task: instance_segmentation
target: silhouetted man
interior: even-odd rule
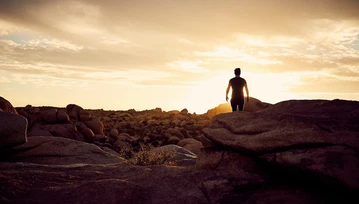
[[[243,111],[244,107],[244,95],[243,88],[245,88],[247,96],[247,103],[249,100],[249,93],[247,84],[245,79],[244,79],[240,77],[241,73],[241,69],[240,68],[236,68],[234,71],[235,77],[229,80],[229,83],[226,92],[226,101],[228,101],[228,94],[231,87],[232,87],[232,96],[230,102],[231,102],[232,112],[237,111],[237,107],[238,107],[238,111]]]

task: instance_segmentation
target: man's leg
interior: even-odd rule
[[[238,105],[236,100],[231,99],[231,102],[232,112],[235,112],[237,109],[237,105]]]
[[[240,100],[239,99],[238,104],[239,111],[243,111],[244,109],[244,100]]]

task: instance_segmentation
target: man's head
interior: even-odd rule
[[[240,68],[236,68],[235,70],[234,68],[234,73],[236,76],[240,76],[241,74],[241,69]]]

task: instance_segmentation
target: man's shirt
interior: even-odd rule
[[[240,77],[235,77],[231,79],[230,78],[229,84],[231,85],[232,89],[232,99],[243,100],[244,100],[244,94],[243,89],[246,84],[246,80]]]

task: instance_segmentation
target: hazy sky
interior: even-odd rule
[[[242,77],[246,78],[251,96],[265,102],[274,103],[290,99],[339,99],[359,100],[359,0],[174,0],[0,0],[0,95],[6,98],[15,106],[24,106],[30,104],[36,106],[55,106],[64,107],[68,104],[75,103],[87,109],[94,108],[102,108],[108,110],[124,110],[131,109],[142,110],[160,107],[164,110],[179,110],[186,108],[191,112],[203,113],[208,109],[225,102],[225,92],[229,79],[234,76],[233,71],[236,67],[242,68]]]

